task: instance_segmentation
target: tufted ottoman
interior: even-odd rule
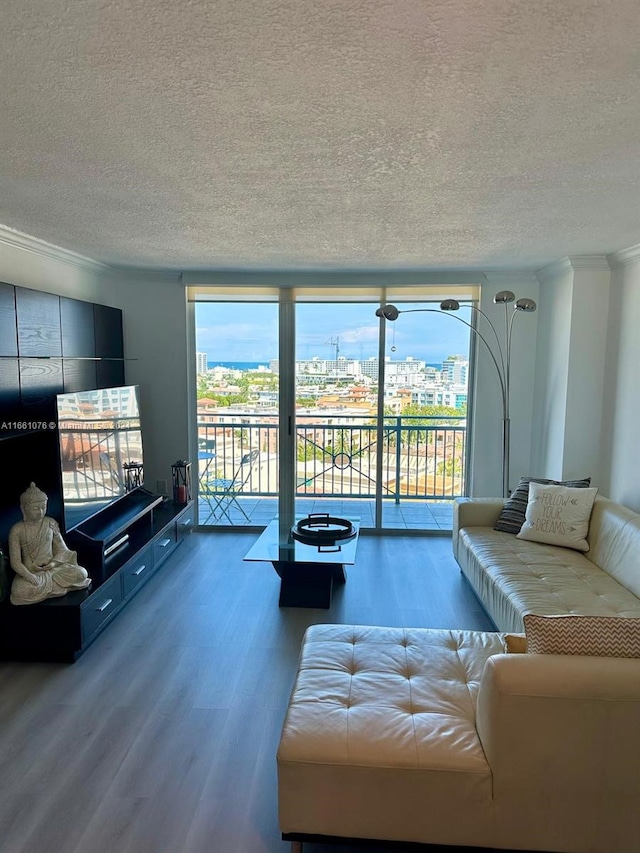
[[[476,698],[486,659],[503,651],[503,635],[471,631],[316,625],[306,630],[299,668],[283,727],[278,753],[279,820],[284,839],[317,835],[350,838],[384,839],[481,846],[489,844],[492,836],[492,775],[476,730]]]

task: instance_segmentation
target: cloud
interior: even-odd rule
[[[197,333],[197,350],[208,352],[210,360],[267,361],[278,356],[278,321],[277,306],[270,304],[203,303],[196,306]],[[379,328],[372,306],[321,304],[300,304],[296,316],[296,354],[298,359],[334,357],[337,342],[340,356],[364,359],[376,356]],[[451,316],[437,313],[406,313],[395,323],[387,322],[385,355],[401,361],[409,356],[435,363],[442,361],[447,355],[469,352],[469,329]]]
[[[352,344],[366,343],[373,342],[377,342],[378,336],[378,325],[372,325],[368,326],[362,326],[355,328],[341,331],[338,336],[341,342]]]

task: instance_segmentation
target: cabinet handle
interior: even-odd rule
[[[158,542],[159,547],[165,548],[166,547],[170,544],[171,540],[169,537]]]
[[[146,564],[142,564],[137,570],[132,573],[135,576],[139,576],[146,568]]]
[[[188,519],[187,519],[181,523],[183,527],[188,527],[192,525],[192,519],[190,518]]]
[[[103,612],[113,603],[113,599],[109,597],[101,606],[97,607],[97,611],[99,612]]]

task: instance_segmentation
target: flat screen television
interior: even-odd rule
[[[139,387],[134,385],[58,394],[56,402],[60,449],[62,492],[65,531],[69,531],[120,499],[131,490],[143,484],[143,455],[139,408]]]

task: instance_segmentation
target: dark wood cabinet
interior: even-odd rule
[[[121,359],[123,351],[123,332],[121,312],[117,309],[107,306],[94,304],[95,349],[96,355],[100,360],[96,361],[97,387],[108,387],[124,384],[124,363]]]
[[[85,390],[97,387],[96,360],[96,351],[94,310],[95,306],[91,303],[69,298],[61,298],[60,305],[63,369],[63,387],[65,392]]]
[[[103,386],[98,383],[97,374],[97,361],[69,359],[63,361],[63,374],[62,379],[64,392],[70,392],[81,391]],[[112,387],[115,385],[124,384],[124,378],[122,381],[113,383],[104,383]]]
[[[141,492],[131,494],[131,498],[109,508],[109,516],[102,524],[94,518],[66,536],[67,545],[78,550],[78,560],[89,572],[93,581],[91,589],[71,592],[62,597],[50,599],[34,605],[13,606],[7,600],[0,605],[0,660],[25,660],[72,662],[78,659],[121,610],[173,553],[193,526],[194,512],[193,502],[186,505],[177,505],[158,497]]]
[[[79,391],[125,385],[122,312],[118,309],[0,282],[0,469],[21,472],[23,477],[10,477],[11,488],[0,489],[0,547],[6,551],[9,528],[20,518],[19,496],[32,479],[49,496],[48,514],[59,521],[62,517],[61,467],[55,405],[56,394],[65,391]],[[74,661],[176,548],[192,524],[193,508],[169,503],[138,488],[64,536],[68,546],[78,551],[78,560],[92,576],[92,587],[33,605],[14,606],[7,601],[0,603],[0,659]]]
[[[0,356],[17,356],[18,352],[17,337],[17,325],[15,301],[15,288],[11,285],[6,283],[0,282]]]
[[[14,434],[16,430],[10,426],[19,412],[20,394],[18,353],[17,324],[15,300],[15,288],[9,284],[0,282],[0,440]]]
[[[63,357],[73,357],[88,358],[96,356],[96,347],[94,321],[95,306],[91,303],[71,298],[61,297],[60,302],[62,353]]]
[[[62,357],[62,341],[60,317],[60,297],[52,294],[20,287],[16,287],[16,308],[18,339],[18,354],[22,357]]]
[[[95,350],[95,356],[102,358],[121,358],[123,350],[123,340],[122,315],[120,310],[109,306],[94,304]]]
[[[24,421],[49,420],[54,413],[53,407],[55,395],[63,390],[63,382],[62,361],[57,358],[44,358],[20,357],[19,363],[20,399],[21,403],[25,409]]]

